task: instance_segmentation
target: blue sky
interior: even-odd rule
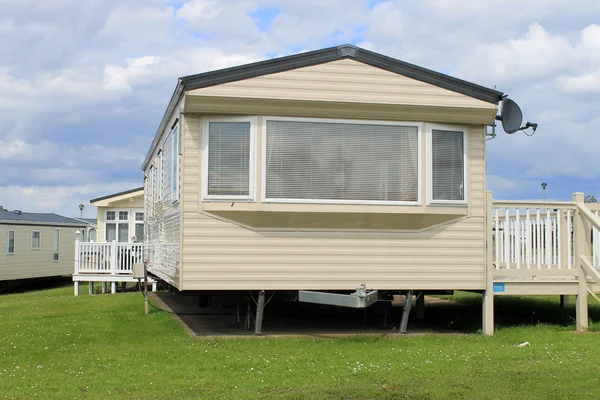
[[[88,199],[142,185],[140,166],[179,76],[335,45],[350,43],[490,87],[496,87],[520,103],[526,119],[540,123],[535,137],[500,134],[488,144],[488,185],[497,198],[514,199],[542,198],[541,182],[548,182],[547,198],[568,199],[575,190],[600,196],[598,155],[600,141],[600,24],[600,2],[580,0],[575,8],[569,0],[510,0],[478,2],[463,0],[386,1],[350,0],[305,0],[301,2],[266,0],[64,0],[48,2],[0,0],[0,135],[0,205],[12,209],[79,215],[78,204],[86,204],[85,215],[96,215]]]

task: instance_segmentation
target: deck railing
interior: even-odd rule
[[[577,266],[579,256],[574,253],[574,235],[575,217],[582,207],[589,211],[589,216],[598,219],[600,206],[579,203],[574,200],[573,202],[511,201],[493,201],[491,213],[492,244],[493,262],[495,269],[571,269]],[[590,252],[590,263],[595,267],[600,267],[600,232],[594,224],[589,224],[585,233]]]
[[[100,274],[123,275],[132,275],[133,264],[143,263],[144,244],[140,243],[120,243],[116,242],[106,243],[92,243],[76,241],[75,252],[75,274]]]

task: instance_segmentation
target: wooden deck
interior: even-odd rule
[[[77,239],[75,247],[75,260],[73,277],[74,287],[74,296],[79,295],[79,286],[80,282],[101,282],[103,290],[105,293],[107,283],[111,283],[111,293],[116,293],[117,283],[138,283],[138,279],[133,278],[133,264],[143,263],[145,249],[145,245],[141,243],[120,243],[116,242],[108,243],[79,242]],[[150,277],[147,280],[147,284],[152,285],[152,291],[156,291],[156,280]],[[92,292],[92,284],[90,284],[90,295]]]
[[[584,204],[583,193],[575,193],[571,202],[512,201],[496,201],[492,199],[492,193],[488,192],[487,206],[488,214],[486,219],[487,233],[486,293],[484,297],[484,333],[493,334],[493,296],[502,295],[577,295],[577,326],[579,330],[587,330],[587,293],[594,295],[600,291],[600,248],[597,244],[600,239],[600,204]]]

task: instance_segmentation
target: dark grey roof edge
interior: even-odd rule
[[[43,226],[66,227],[71,227],[78,228],[85,227],[88,225],[80,221],[66,222],[51,222],[39,221],[17,220],[0,220],[0,225],[5,225],[28,226]]]
[[[93,199],[90,200],[90,203],[92,203],[103,200],[109,199],[115,197],[132,193],[144,189],[144,187],[139,187],[137,188],[108,195]]]
[[[392,72],[396,73],[446,89],[472,97],[480,100],[494,104],[498,104],[504,94],[502,92],[492,89],[464,80],[457,78],[412,64],[377,53],[365,49],[359,48],[358,54],[356,60],[360,62]]]
[[[187,76],[180,78],[185,91],[271,74],[348,58],[382,69],[402,75],[494,104],[498,104],[502,97],[503,93],[495,90],[393,58],[352,45],[343,45],[263,61]]]

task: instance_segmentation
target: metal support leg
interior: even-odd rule
[[[111,294],[115,294],[116,292],[116,282],[111,282]]]
[[[563,308],[567,307],[569,305],[570,301],[570,299],[568,295],[560,295],[560,307]]]
[[[89,294],[92,295],[94,294],[94,282],[89,282]]]
[[[416,315],[417,319],[421,320],[425,318],[425,296],[422,291],[418,296],[416,302]]]
[[[74,296],[78,296],[79,294],[79,289],[80,283],[79,281],[75,281],[74,284]]]
[[[483,292],[482,313],[482,330],[484,335],[493,336],[495,327],[494,318],[494,295],[493,290],[489,288]]]
[[[156,292],[157,290],[157,284],[158,283],[154,282],[152,284],[152,292]]]
[[[405,299],[405,303],[402,315],[402,317],[400,325],[400,333],[402,334],[406,334],[407,329],[407,325],[411,307],[412,307],[412,302],[413,292],[414,291],[410,290],[406,293]]]
[[[265,291],[262,289],[259,293],[255,325],[255,335],[262,335],[262,326],[264,310],[265,302]]]
[[[244,323],[244,329],[246,330],[250,330],[251,324],[252,315],[251,310],[251,306],[249,302],[247,305],[247,310]]]

